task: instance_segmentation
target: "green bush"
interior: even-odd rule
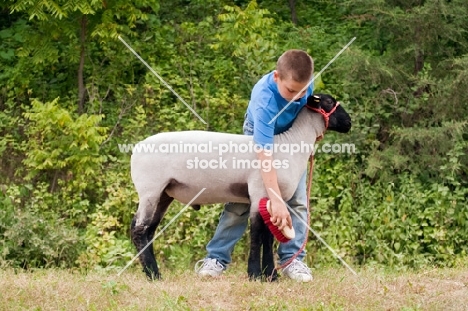
[[[79,254],[83,249],[83,244],[79,235],[78,229],[74,228],[69,220],[52,211],[44,211],[43,201],[41,199],[42,192],[38,190],[32,191],[30,185],[21,187],[15,186],[10,187],[6,193],[0,193],[0,234],[2,238],[0,242],[0,261],[11,266],[24,268],[51,267],[72,267]],[[23,194],[33,192],[26,199]],[[25,198],[27,204],[20,204]]]
[[[465,242],[468,235],[467,211],[465,202],[468,192],[466,188],[461,187],[450,189],[446,186],[434,183],[429,188],[408,174],[399,175],[396,183],[384,183],[380,182],[373,184],[363,179],[359,179],[357,175],[346,171],[346,167],[342,165],[329,166],[325,165],[317,165],[311,207],[311,226],[344,258],[355,264],[381,264],[391,266],[418,268],[428,264],[451,265],[468,254],[468,247]],[[329,251],[311,234],[310,260],[318,264],[337,261]]]

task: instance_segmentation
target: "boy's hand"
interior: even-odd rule
[[[277,226],[280,231],[284,229],[286,227],[292,228],[292,220],[289,211],[288,211],[286,206],[282,200],[271,200],[271,202],[270,203],[272,207],[271,206],[272,214],[270,220],[271,221],[273,225]]]
[[[274,167],[269,170],[260,169],[261,174],[264,185],[267,191],[267,195],[270,199],[271,211],[271,215],[270,220],[280,231],[287,227],[292,228],[292,220],[288,210],[284,202],[281,198],[281,193],[278,184],[276,171]],[[258,159],[263,163],[267,160],[270,164],[273,160],[272,154],[268,154],[263,151],[258,153]]]

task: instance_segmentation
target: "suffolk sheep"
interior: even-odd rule
[[[283,146],[278,150],[273,150],[274,163],[259,163],[257,156],[258,149],[251,136],[203,131],[188,131],[159,133],[140,142],[134,149],[131,158],[131,176],[139,198],[138,208],[131,225],[131,238],[138,252],[142,251],[139,258],[148,279],[159,279],[161,275],[151,245],[144,249],[151,240],[170,204],[174,200],[197,207],[206,204],[233,202],[246,203],[250,204],[251,243],[248,267],[248,274],[251,279],[265,276],[276,279],[273,256],[273,237],[265,225],[258,211],[259,199],[268,196],[263,184],[260,170],[275,168],[282,197],[286,202],[293,196],[302,175],[307,167],[307,162],[317,138],[329,130],[345,133],[351,129],[351,119],[343,107],[330,95],[313,95],[308,98],[307,104],[299,113],[290,129],[274,137],[274,146]],[[263,261],[260,251],[263,246]],[[299,151],[297,146],[303,146]]]

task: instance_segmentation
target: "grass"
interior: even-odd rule
[[[249,282],[243,270],[235,266],[230,268],[224,276],[218,279],[199,279],[193,271],[173,272],[166,271],[163,281],[148,282],[140,272],[127,270],[120,277],[115,273],[90,272],[86,275],[66,270],[45,269],[32,272],[16,271],[12,269],[0,270],[0,310],[262,310],[388,310],[468,310],[468,268],[436,269],[414,272],[390,272],[376,269],[364,268],[358,271],[358,278],[342,268],[330,268],[314,272],[314,282],[300,284],[284,278],[274,283]]]

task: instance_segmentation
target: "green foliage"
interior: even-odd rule
[[[78,11],[84,14],[94,14],[95,12],[93,8],[99,1],[92,1],[91,3],[86,1],[81,1],[78,3],[75,1],[58,1],[60,2],[52,1],[42,1],[38,3],[32,0],[27,1],[19,1],[11,6],[11,13],[25,11],[28,13],[30,19],[36,18],[40,20],[46,20],[50,18],[49,15],[50,14],[52,18],[56,18],[61,19],[68,16],[69,12]]]
[[[0,263],[23,268],[50,267],[72,267],[79,254],[84,249],[78,231],[70,220],[47,208],[46,204],[50,202],[43,199],[44,190],[41,186],[33,190],[31,185],[17,186],[12,185],[4,193],[0,192],[0,234],[2,238],[0,244]]]
[[[256,82],[256,80],[267,72],[273,69],[277,59],[277,51],[275,45],[277,36],[274,25],[274,18],[271,17],[268,10],[258,8],[256,1],[251,1],[244,10],[238,7],[225,6],[226,13],[220,14],[218,17],[221,23],[220,28],[216,35],[218,42],[210,46],[215,50],[222,49],[227,56],[233,56],[242,62],[236,62],[237,68],[242,70],[250,77],[249,86]],[[224,50],[220,47],[224,45]]]
[[[382,264],[392,266],[418,268],[429,265],[452,265],[460,258],[466,257],[468,249],[463,239],[468,232],[466,220],[467,214],[465,203],[468,193],[465,187],[450,188],[446,186],[434,183],[428,188],[407,174],[400,174],[395,183],[380,182],[372,185],[356,176],[340,176],[339,172],[348,169],[341,164],[330,167],[324,162],[326,169],[317,166],[313,191],[311,226],[346,260],[359,264]],[[337,261],[329,251],[311,235],[312,250],[311,255],[314,262],[332,262]]]
[[[86,250],[82,252],[76,263],[83,269],[96,269],[115,270],[126,265],[134,256],[133,249],[130,239],[126,236],[119,236],[118,232],[123,230],[123,225],[117,217],[108,214],[106,210],[103,211],[99,210],[90,216],[90,223],[86,229],[86,233],[84,236],[84,241],[86,245]]]
[[[106,198],[102,205],[98,206],[96,211],[89,216],[89,220],[84,237],[84,242],[86,245],[86,251],[82,253],[76,263],[81,268],[86,270],[96,268],[108,270],[115,270],[121,268],[134,257],[133,248],[128,233],[129,224],[132,216],[132,212],[137,205],[137,197],[133,191],[128,172],[124,172],[116,170],[111,170],[106,173],[107,187],[105,190]]]
[[[24,115],[30,122],[26,133],[29,140],[25,143],[26,157],[24,163],[29,170],[26,179],[34,178],[40,173],[50,173],[49,178],[68,180],[76,190],[82,190],[86,188],[95,171],[99,169],[106,157],[99,154],[99,148],[104,139],[105,128],[99,127],[101,116],[88,116],[84,114],[74,119],[67,110],[60,108],[57,99],[44,104],[37,100],[32,100],[32,108]]]

